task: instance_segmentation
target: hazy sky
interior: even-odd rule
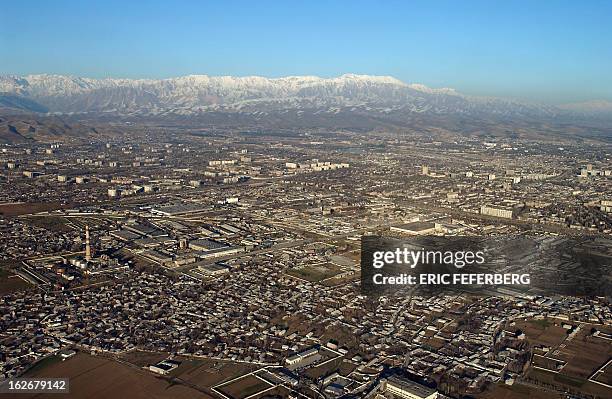
[[[421,83],[434,87],[451,87],[468,94],[503,96],[558,103],[596,99],[612,100],[612,1],[404,1],[244,1],[96,1],[19,1],[3,2],[0,27],[0,74],[54,73],[91,77],[161,78],[190,74],[283,76],[290,75],[315,75],[327,77],[348,73],[391,75],[409,83]]]

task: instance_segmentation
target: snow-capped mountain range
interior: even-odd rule
[[[209,112],[265,113],[291,110],[325,112],[336,112],[340,109],[350,109],[383,114],[396,113],[417,113],[421,114],[502,117],[551,118],[574,112],[572,109],[493,98],[474,97],[463,95],[450,88],[435,89],[419,84],[407,84],[392,77],[348,74],[333,78],[323,78],[312,76],[295,76],[278,78],[193,75],[166,79],[95,79],[46,74],[22,76],[0,76],[0,106],[53,113],[115,113],[125,115],[197,115]]]

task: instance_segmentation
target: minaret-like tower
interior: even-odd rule
[[[91,253],[90,238],[89,229],[88,225],[86,225],[85,234],[85,246],[86,244],[85,251],[85,255],[86,261],[90,261],[91,259]]]

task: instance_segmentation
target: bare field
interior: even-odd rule
[[[596,340],[595,338],[586,336],[587,332],[581,331],[572,341],[568,342],[565,347],[558,350],[555,355],[569,363],[561,370],[561,374],[567,375],[572,377],[587,378],[594,372],[605,364],[612,356],[612,347],[609,343]]]
[[[199,368],[205,362],[201,359],[187,358],[179,356],[173,359],[182,362],[176,369],[170,372],[170,375],[174,377],[178,377],[182,375],[187,374]]]
[[[154,398],[158,399],[169,398],[187,399],[194,398],[211,398],[211,396],[194,389],[181,385],[171,383],[165,379],[157,377],[145,371],[104,358],[91,356],[83,353],[79,353],[74,357],[65,361],[54,362],[32,369],[26,377],[59,377],[69,378],[70,394],[61,396],[68,398],[98,399],[111,398],[149,399]],[[57,398],[57,394],[22,394],[19,398]]]
[[[560,375],[564,375],[571,378],[586,379],[594,372],[605,364],[612,356],[612,346],[608,341],[592,336],[591,331],[592,325],[585,324],[581,326],[579,331],[571,338],[565,339],[562,344],[546,356],[548,357],[562,360],[568,363],[560,369]],[[546,321],[542,321],[536,324],[528,322],[524,330],[530,342],[541,343],[559,343],[559,339],[568,337],[564,330]],[[548,361],[538,357],[536,364],[554,370],[559,363],[552,360]]]
[[[532,379],[564,391],[584,393],[594,395],[601,398],[606,398],[610,397],[611,391],[609,388],[587,381],[587,380],[556,373],[540,370],[530,369],[526,375]]]
[[[342,269],[336,265],[331,263],[326,263],[324,264],[307,266],[302,268],[296,269],[289,269],[288,274],[298,278],[312,282],[319,282],[334,276],[340,273]]]
[[[197,358],[178,356],[173,359],[181,362],[180,366],[171,372],[169,376],[174,377],[205,390],[209,389],[222,382],[240,376],[258,368],[256,366],[244,363],[235,363],[228,361],[224,361],[201,358]],[[168,358],[168,353],[141,351],[132,351],[122,356],[122,359],[129,363],[141,368],[157,363]]]
[[[612,390],[587,380],[590,376],[608,362],[612,355],[612,346],[608,341],[591,335],[595,326],[588,324],[579,325],[579,329],[571,334],[561,327],[562,322],[552,319],[517,321],[517,327],[523,331],[532,345],[545,345],[553,349],[544,357],[534,357],[532,365],[540,366],[553,371],[538,370],[530,367],[527,376],[538,384],[544,384],[553,389],[574,392],[581,392],[602,397],[612,397]],[[608,379],[607,373],[599,373],[597,381],[606,382],[600,378]],[[605,332],[609,333],[609,328],[597,326]]]
[[[180,379],[203,388],[209,388],[223,382],[247,373],[259,368],[257,366],[246,363],[234,363],[229,361],[225,361],[210,359],[198,359],[192,361],[186,367],[181,366],[174,375]]]
[[[35,213],[40,212],[49,211],[66,208],[70,208],[68,205],[64,206],[57,202],[50,202],[48,203],[22,203],[4,204],[0,204],[0,213],[4,216],[17,216]]]
[[[604,383],[608,385],[612,385],[612,363],[610,363],[603,371],[593,378],[593,380]]]
[[[547,319],[543,319],[541,320],[530,320],[518,322],[516,323],[516,327],[524,332],[530,342],[534,345],[556,346],[562,343],[567,338],[567,331],[561,327],[557,321],[556,325],[555,322]]]
[[[9,271],[0,268],[0,295],[5,295],[14,292],[32,287],[32,285],[17,275]]]
[[[248,376],[240,379],[227,385],[217,388],[226,395],[232,398],[238,399],[242,399],[260,392],[273,386],[252,375]]]
[[[291,391],[286,388],[282,386],[279,386],[275,388],[258,395],[254,397],[254,399],[273,398],[286,398],[290,396],[291,395]]]
[[[67,220],[63,217],[59,216],[34,216],[26,218],[28,224],[38,227],[43,228],[50,231],[62,233],[69,232],[72,230],[67,224]]]
[[[480,399],[561,399],[562,395],[523,385],[517,384],[510,386],[504,384],[500,384],[483,393],[476,396]]]

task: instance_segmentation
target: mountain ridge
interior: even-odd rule
[[[23,107],[31,106],[33,112],[44,110],[51,114],[67,114],[90,113],[130,115],[198,115],[211,112],[250,113],[266,114],[297,110],[305,112],[335,112],[339,109],[357,109],[379,115],[394,113],[437,115],[454,115],[502,118],[570,118],[576,115],[588,118],[589,110],[583,107],[578,110],[542,104],[529,103],[500,98],[467,96],[451,88],[433,88],[417,83],[408,84],[391,76],[384,76],[349,74],[328,78],[313,76],[291,76],[276,78],[253,76],[238,77],[230,76],[190,75],[165,79],[87,78],[62,75],[40,74],[23,76],[9,75],[0,76],[0,94],[11,99],[7,104],[18,104]],[[608,115],[599,106],[597,115]]]

